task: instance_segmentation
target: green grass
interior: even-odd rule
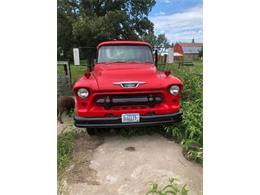
[[[77,80],[83,76],[83,75],[87,70],[87,66],[85,65],[78,65],[80,66],[74,65],[70,65],[71,73],[72,80],[72,84],[76,82]],[[62,65],[58,65],[57,68],[57,74],[64,74],[63,66]]]
[[[87,70],[87,66],[86,65],[84,66],[80,66],[72,65],[70,66],[71,68],[71,73],[72,79],[72,83],[76,82],[78,79],[82,77]]]
[[[76,138],[83,135],[84,132],[78,131],[72,131],[65,133],[58,136],[57,145],[57,166],[58,178],[60,178],[64,172],[67,166],[69,165],[72,158],[72,154],[74,147],[74,142]]]
[[[182,76],[182,72],[192,73],[200,75],[203,75],[203,63],[200,61],[196,61],[198,60],[194,61],[193,60],[194,66],[181,66],[179,69],[178,64],[179,63],[169,64],[165,64],[167,65],[160,64],[158,69],[162,71],[168,70],[172,70],[171,71],[173,75],[177,74],[178,76]]]
[[[194,61],[195,66],[194,67],[194,73],[203,74],[203,63],[200,61]]]
[[[171,70],[172,74],[182,80],[184,87],[181,97],[181,110],[183,113],[183,121],[167,128],[167,131],[175,137],[177,141],[183,144],[184,152],[185,157],[192,160],[202,163],[203,161],[203,94],[203,66],[201,62],[195,61],[195,66],[189,67],[185,66],[178,68],[178,64],[169,64],[167,68]]]

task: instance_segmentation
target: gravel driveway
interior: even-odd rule
[[[176,178],[181,186],[187,184],[189,191],[189,195],[202,195],[202,184],[203,170],[202,166],[196,163],[188,161],[183,157],[181,145],[177,144],[173,141],[168,140],[162,136],[157,134],[141,136],[137,136],[129,138],[110,134],[110,135],[90,137],[87,135],[76,140],[72,163],[68,169],[62,182],[63,186],[64,194],[79,195],[144,195],[149,189],[151,181],[155,181],[160,185],[165,185],[169,178]]]

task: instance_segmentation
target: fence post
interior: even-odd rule
[[[59,61],[58,60],[57,65],[63,65],[64,70],[65,74],[68,78],[69,82],[69,86],[71,89],[72,85],[71,72],[70,65],[69,61]]]

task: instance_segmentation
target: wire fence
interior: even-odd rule
[[[58,61],[57,64],[57,96],[60,97],[58,96],[72,95],[72,88],[71,77],[71,73],[69,61]]]

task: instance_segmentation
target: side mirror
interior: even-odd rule
[[[158,52],[159,51],[155,50],[155,66],[158,67]]]

